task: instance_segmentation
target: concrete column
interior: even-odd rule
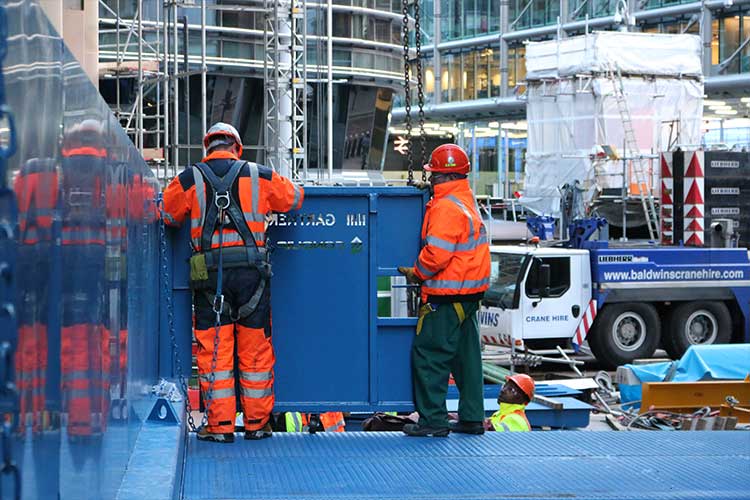
[[[435,87],[434,103],[439,105],[442,101],[442,73],[441,54],[438,47],[441,42],[441,6],[442,0],[434,0],[433,47],[433,62],[435,78]]]
[[[64,7],[62,0],[40,0],[40,4],[54,28],[62,37],[74,56],[79,62],[94,86],[98,88],[98,58],[99,54],[98,39],[98,0],[84,0],[82,9]]]
[[[500,41],[500,92],[502,97],[506,97],[509,95],[508,82],[509,71],[508,64],[508,42],[501,37]],[[509,30],[509,6],[510,0],[500,0],[500,19],[501,35],[506,34]]]
[[[702,7],[702,13],[700,29],[700,34],[702,41],[703,51],[702,56],[703,74],[707,77],[712,75],[712,49],[711,45],[712,39],[712,12],[703,0]]]

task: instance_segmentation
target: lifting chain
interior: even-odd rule
[[[404,83],[405,126],[406,130],[407,163],[408,175],[408,185],[413,185],[413,162],[411,134],[412,127],[411,118],[410,72],[409,49],[409,0],[402,0],[402,6],[403,22],[402,31],[403,39]]]
[[[176,336],[174,318],[174,306],[169,281],[170,276],[167,253],[167,244],[165,220],[163,210],[163,196],[160,192],[157,199],[157,205],[160,214],[159,231],[163,289],[167,310],[168,326],[174,363],[173,367],[185,400],[187,419],[189,430],[195,433],[198,429],[193,419],[186,378],[183,374],[182,365]],[[208,415],[211,404],[211,396],[213,389],[218,352],[219,333],[220,327],[217,314],[217,325],[213,348],[213,352],[206,405],[200,426],[206,426]]]
[[[427,155],[426,148],[426,136],[424,130],[425,117],[424,108],[423,71],[421,52],[421,40],[420,9],[419,0],[415,0],[414,5],[415,31],[415,47],[416,51],[415,55],[416,59],[417,93],[418,114],[420,137],[420,169],[426,162]],[[426,181],[426,172],[422,167],[421,181]]]
[[[403,28],[402,29],[404,54],[403,52],[404,66],[404,98],[408,178],[408,185],[412,185],[414,181],[414,165],[412,145],[411,94],[410,83],[411,69],[409,53],[409,5],[410,1],[414,2],[415,38],[415,69],[417,81],[417,94],[418,118],[420,137],[420,169],[426,162],[427,157],[426,144],[426,136],[424,132],[424,121],[425,116],[424,109],[423,69],[421,57],[421,40],[420,9],[419,0],[406,0],[402,0]],[[421,180],[426,182],[426,172],[422,168]]]

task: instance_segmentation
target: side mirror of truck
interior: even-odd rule
[[[540,298],[545,298],[549,297],[550,293],[550,285],[551,279],[550,264],[541,264],[539,269],[538,278],[538,286],[539,294]]]

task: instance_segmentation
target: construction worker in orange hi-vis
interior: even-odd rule
[[[435,149],[425,170],[431,172],[430,181],[434,195],[427,205],[421,234],[423,246],[413,267],[398,267],[399,272],[406,276],[408,283],[421,283],[421,304],[412,353],[415,406],[419,414],[419,423],[405,425],[403,431],[410,436],[446,437],[450,431],[482,435],[484,415],[481,356],[477,315],[480,301],[489,286],[490,272],[490,255],[487,234],[467,178],[470,167],[469,158],[463,149],[454,144],[444,144]],[[446,408],[446,395],[451,372],[459,390],[459,422],[450,425]]]
[[[163,199],[163,216],[167,225],[179,226],[189,216],[193,255],[190,260],[190,282],[194,291],[195,335],[198,347],[197,358],[201,392],[207,408],[207,424],[198,430],[197,439],[225,443],[234,441],[235,412],[236,408],[234,361],[236,344],[245,439],[262,439],[272,436],[270,417],[274,402],[273,380],[275,359],[272,344],[270,298],[270,265],[265,244],[266,215],[271,211],[284,212],[302,207],[303,189],[265,166],[241,160],[243,147],[240,135],[232,125],[215,123],[204,138],[207,155],[202,161],[183,171],[166,188]]]

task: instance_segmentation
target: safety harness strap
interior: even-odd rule
[[[247,302],[235,310],[226,300],[222,305],[221,314],[228,315],[233,322],[235,322],[252,314],[256,310],[264,292],[266,285],[267,279],[262,278],[255,292],[248,302]],[[216,299],[216,295],[206,290],[202,290],[205,296],[213,305]]]
[[[221,178],[217,176],[209,166],[203,163],[196,163],[195,166],[212,189],[214,200],[206,203],[201,236],[201,249],[206,250],[211,248],[212,237],[218,224],[219,207],[216,202],[225,202],[227,206],[224,211],[234,225],[234,229],[239,233],[245,246],[255,246],[255,240],[246,222],[240,205],[234,197],[231,189],[245,162],[236,160],[225,175]]]

